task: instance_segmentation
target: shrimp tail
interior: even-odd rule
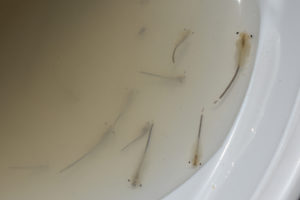
[[[216,101],[214,101],[215,104],[219,102],[221,100],[231,87],[238,74],[240,67],[240,66],[239,64],[233,76],[227,86]]]
[[[173,50],[172,55],[172,63],[175,64],[175,55],[178,45],[176,45]]]

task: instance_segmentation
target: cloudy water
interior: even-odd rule
[[[113,200],[147,200],[160,199],[190,177],[206,163],[222,144],[236,117],[246,92],[253,67],[258,37],[259,16],[255,1],[215,0],[150,0],[52,1],[48,0],[42,1],[32,0],[24,2],[15,0],[0,2],[1,45],[0,52],[0,199],[11,200],[81,200],[85,199],[92,200],[100,199]],[[239,71],[235,80],[222,99],[215,103],[234,75],[238,63],[236,42],[240,38],[236,32],[245,32],[253,37],[248,39],[251,47],[249,56]]]

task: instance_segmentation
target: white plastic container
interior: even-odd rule
[[[300,5],[298,1],[287,1],[265,0],[259,2],[261,21],[257,55],[254,70],[248,90],[239,114],[224,144],[207,164],[193,177],[165,198],[163,200],[196,199],[228,199],[232,200],[245,199],[297,199],[300,193],[299,188],[300,181],[299,168],[300,153],[298,143],[300,135],[300,108],[299,104],[300,100],[299,88],[300,84],[300,76],[299,57],[296,49],[300,43],[298,36],[300,32],[300,27],[293,22],[299,17],[298,9]]]

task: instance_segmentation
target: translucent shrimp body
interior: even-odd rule
[[[231,87],[239,72],[240,68],[240,67],[244,66],[250,54],[251,47],[251,43],[250,40],[252,37],[253,36],[245,32],[240,32],[242,33],[237,32],[237,33],[239,36],[238,40],[236,42],[236,51],[237,63],[237,67],[233,76],[227,86],[216,101],[213,102],[216,104],[221,101],[224,96],[228,91]]]

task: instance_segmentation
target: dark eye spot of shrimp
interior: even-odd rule
[[[189,165],[191,162],[192,161],[188,161]]]
[[[236,32],[237,36],[239,33],[240,32]]]
[[[140,187],[142,187],[142,184],[139,184]]]
[[[251,33],[250,37],[253,38],[253,35]]]
[[[128,179],[128,182],[130,182],[130,179]]]

